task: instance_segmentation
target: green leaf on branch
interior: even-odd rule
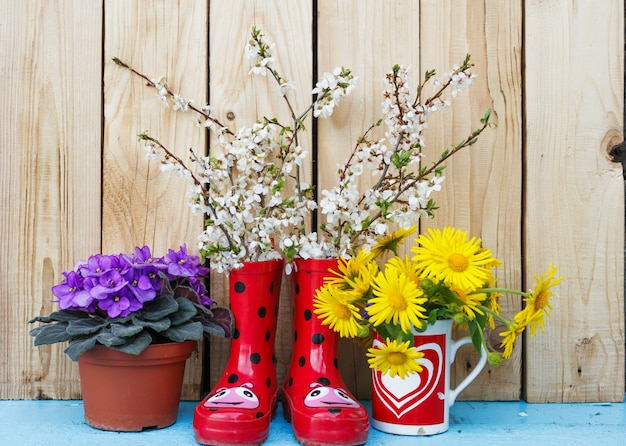
[[[483,330],[477,320],[468,321],[468,325],[470,332],[472,343],[477,352],[480,352],[483,344]]]
[[[483,124],[485,125],[489,123],[489,121],[491,113],[491,109],[487,109],[484,116],[480,120],[481,124]]]

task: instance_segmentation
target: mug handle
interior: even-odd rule
[[[487,362],[487,353],[482,345],[480,355],[480,359],[473,369],[458,385],[455,389],[450,389],[448,400],[449,408],[453,405],[458,395],[475,379],[485,366]],[[450,365],[454,362],[457,353],[460,347],[464,345],[472,343],[471,337],[468,336],[452,342],[450,358]]]

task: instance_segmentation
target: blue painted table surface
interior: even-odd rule
[[[449,430],[445,433],[427,437],[412,437],[387,434],[371,429],[367,445],[383,445],[387,446],[412,445],[436,446],[441,445],[520,445],[535,446],[559,444],[570,446],[575,445],[626,445],[626,407],[623,403],[531,404],[523,402],[471,402],[459,401],[451,409]],[[0,401],[0,446],[64,445],[77,446],[133,446],[138,445],[161,446],[193,446],[198,444],[194,441],[191,423],[196,402],[182,402],[177,422],[168,428],[137,433],[122,433],[101,431],[90,427],[84,422],[82,401],[8,401]],[[296,445],[290,424],[286,422],[280,406],[276,418],[272,421],[269,437],[265,445]],[[369,411],[369,401],[364,402]]]

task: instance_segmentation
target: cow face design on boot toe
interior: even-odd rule
[[[360,407],[358,403],[350,397],[345,389],[325,386],[315,382],[309,386],[313,388],[305,397],[304,402],[305,406],[316,408],[356,408]]]
[[[208,398],[204,404],[205,407],[212,408],[229,408],[254,409],[259,407],[259,397],[251,390],[253,386],[251,383],[246,383],[241,386],[228,388],[223,387],[217,390],[215,394]]]

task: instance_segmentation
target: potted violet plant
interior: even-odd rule
[[[139,431],[149,427],[165,428],[176,421],[185,365],[199,340],[208,335],[231,337],[234,323],[231,310],[216,306],[206,292],[204,279],[208,271],[197,256],[189,255],[185,245],[176,251],[170,249],[166,255],[159,258],[153,257],[149,247],[135,248],[134,253],[114,255],[97,254],[84,261],[78,261],[73,270],[64,272],[62,282],[51,288],[60,309],[46,316],[36,316],[28,322],[43,324],[30,330],[35,346],[69,342],[65,352],[73,361],[78,361],[86,422],[99,429],[117,431]]]

